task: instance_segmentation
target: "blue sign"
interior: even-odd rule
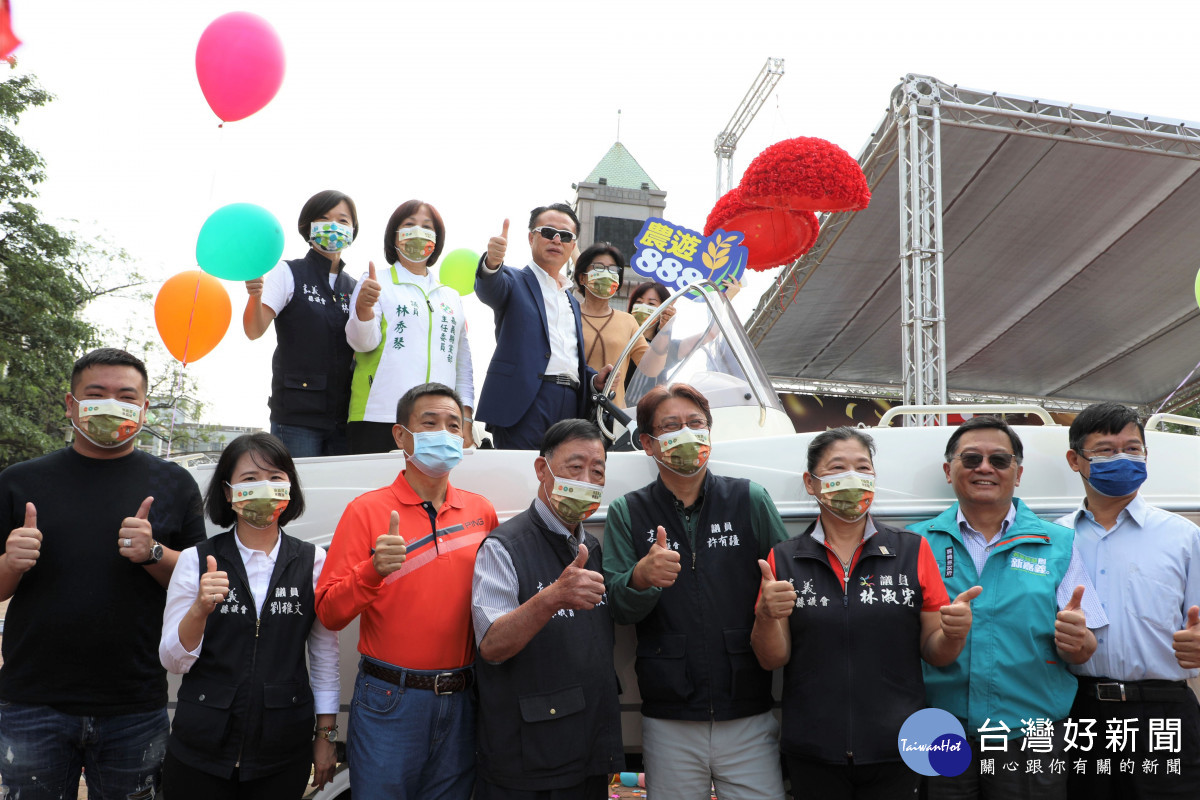
[[[748,255],[748,249],[741,244],[744,237],[740,231],[727,232],[718,229],[709,237],[658,218],[648,218],[635,241],[636,250],[631,266],[636,273],[662,284],[673,292],[703,280],[710,280],[719,285],[728,280],[740,280],[745,271]]]

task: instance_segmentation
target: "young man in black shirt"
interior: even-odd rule
[[[154,797],[169,729],[165,673],[156,658],[166,590],[179,551],[205,539],[199,488],[185,470],[134,448],[148,407],[146,367],[125,351],[104,347],[84,355],[74,366],[65,410],[77,435],[70,447],[12,466],[0,473],[0,526],[8,521],[5,551],[0,557],[0,601],[11,598],[5,621],[0,688],[0,784],[14,797],[32,798],[73,796],[84,765],[91,799]]]

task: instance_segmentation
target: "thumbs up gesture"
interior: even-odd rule
[[[503,263],[507,247],[507,242],[509,231],[509,220],[505,219],[503,223],[502,230],[499,236],[490,237],[487,247],[486,258],[486,265],[492,269],[498,269]]]
[[[681,569],[679,552],[670,548],[664,526],[657,526],[656,539],[645,556],[635,566],[630,581],[633,588],[641,590],[652,587],[667,588],[674,584]]]
[[[194,605],[199,613],[204,616],[210,615],[215,609],[229,594],[229,583],[227,571],[217,571],[217,563],[214,556],[208,555],[206,563],[206,572],[200,576],[197,597]]]
[[[381,286],[377,279],[376,270],[373,261],[368,264],[368,275],[361,282],[358,288],[358,294],[355,304],[355,313],[357,318],[362,321],[368,321],[374,318],[374,307],[379,299],[381,292]]]
[[[1176,632],[1173,638],[1173,646],[1177,661],[1182,668],[1187,669],[1200,668],[1200,606],[1190,606],[1184,629]]]
[[[970,604],[983,590],[981,586],[973,586],[957,596],[953,602],[940,608],[941,628],[944,637],[953,640],[965,639],[969,632],[972,622],[972,615]]]
[[[118,532],[118,543],[119,553],[136,565],[149,560],[154,542],[152,529],[148,517],[154,497],[146,497],[133,517],[125,517]]]
[[[406,544],[404,538],[399,535],[399,514],[394,509],[391,513],[388,533],[378,537],[375,546],[373,558],[373,567],[383,578],[400,569],[406,560]]]
[[[588,548],[582,542],[578,547],[577,558],[566,567],[551,587],[555,592],[555,607],[563,609],[584,610],[593,608],[599,604],[603,598],[605,590],[602,574],[586,568],[589,555]]]
[[[756,613],[761,617],[773,619],[785,619],[792,614],[798,596],[793,585],[789,582],[776,580],[775,575],[768,561],[759,558],[758,562],[762,575],[762,580],[759,599],[756,608]]]
[[[1085,590],[1085,586],[1076,586],[1069,602],[1064,608],[1057,613],[1055,625],[1055,646],[1064,655],[1078,654],[1083,650],[1088,637],[1088,631],[1086,625],[1086,615],[1081,606]]]
[[[39,555],[42,535],[37,526],[37,513],[33,503],[27,502],[23,526],[12,530],[6,541],[4,565],[10,572],[19,575],[25,573],[35,565]]]

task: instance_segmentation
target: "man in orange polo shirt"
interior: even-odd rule
[[[360,614],[359,650],[362,655],[351,708],[347,747],[353,795],[367,797],[468,799],[472,791],[475,757],[474,645],[471,618],[471,586],[476,552],[483,538],[498,524],[494,508],[484,497],[454,488],[447,478],[462,456],[463,405],[454,391],[441,383],[425,383],[410,390],[399,400],[393,437],[406,456],[406,468],[391,485],[359,496],[348,505],[337,527],[316,592],[316,614],[330,630],[340,630]]]

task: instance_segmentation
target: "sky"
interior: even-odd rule
[[[48,162],[36,204],[48,220],[85,238],[98,237],[128,252],[155,292],[165,278],[196,266],[195,238],[208,215],[229,202],[252,202],[271,210],[285,230],[284,258],[301,258],[308,248],[294,227],[302,202],[319,190],[335,187],[356,199],[360,236],[344,255],[351,274],[364,273],[369,259],[383,265],[382,228],[394,207],[415,196],[436,205],[446,222],[445,253],[462,246],[480,253],[507,217],[521,231],[533,206],[566,200],[616,140],[619,108],[620,140],[667,195],[666,219],[699,231],[716,197],[714,142],[769,56],[785,59],[785,74],[737,147],[735,177],[760,150],[781,139],[816,135],[857,155],[884,117],[890,92],[910,72],[961,86],[1187,121],[1200,119],[1193,51],[1200,4],[1181,2],[1134,7],[1124,2],[837,2],[675,2],[400,2],[393,0],[174,2],[131,0],[11,0],[19,71],[34,73],[57,100],[24,116],[16,132]],[[198,86],[193,57],[203,28],[223,13],[240,10],[259,14],[276,27],[288,58],[283,86],[272,102],[252,117],[219,127]],[[226,282],[233,306],[231,328],[216,349],[188,367],[210,423],[266,427],[273,332],[251,343],[240,328],[245,285]],[[466,305],[478,392],[494,345],[491,311],[471,296]],[[89,313],[108,329],[152,328],[153,308],[97,303]],[[744,321],[778,270],[752,276],[734,305]],[[508,263],[522,265],[530,256],[524,238],[511,237]]]

